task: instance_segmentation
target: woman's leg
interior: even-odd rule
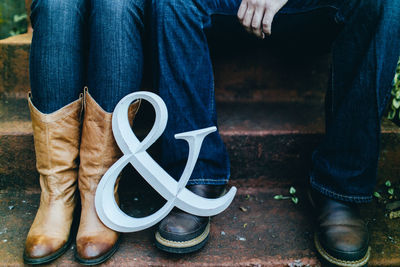
[[[86,6],[83,0],[64,1],[60,0],[34,0],[32,6],[32,21],[34,29],[30,62],[30,70],[33,98],[29,97],[29,107],[31,112],[37,167],[40,177],[41,192],[40,205],[27,237],[24,254],[24,261],[29,264],[42,264],[53,260],[61,255],[67,250],[72,238],[70,233],[76,201],[76,185],[78,173],[77,159],[79,150],[82,103],[78,97],[83,87],[84,73],[84,40],[83,36],[85,21]]]
[[[55,0],[34,0],[32,4],[31,20],[34,31],[30,54],[30,77],[33,103],[42,113],[50,113],[55,111],[77,99],[82,91],[85,83],[85,67],[86,47],[85,30],[87,5],[85,0],[73,0],[69,1]]]
[[[108,259],[117,250],[119,234],[103,225],[97,216],[94,203],[95,192],[100,179],[116,160],[121,157],[121,153],[114,139],[112,131],[112,112],[115,106],[121,98],[130,93],[139,89],[142,75],[143,54],[142,49],[142,37],[144,29],[144,18],[145,0],[93,0],[90,4],[89,28],[90,40],[88,67],[88,85],[90,93],[85,92],[85,112],[82,130],[82,138],[80,150],[79,188],[81,197],[82,209],[80,224],[76,240],[77,249],[76,258],[81,264],[98,264]],[[133,116],[138,107],[136,105],[129,119],[133,120]]]
[[[108,112],[112,112],[119,100],[126,95],[135,91],[139,90],[142,78],[143,60],[143,51],[142,38],[144,31],[144,17],[146,0],[93,0],[91,3],[91,9],[89,19],[89,28],[90,42],[87,80],[90,93],[103,109]]]

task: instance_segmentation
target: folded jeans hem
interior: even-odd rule
[[[224,185],[228,183],[229,179],[225,178],[208,178],[206,179],[190,179],[187,184],[188,185],[198,185],[202,184],[209,185]]]
[[[322,194],[328,197],[338,200],[346,202],[356,203],[360,204],[364,203],[368,203],[372,201],[372,196],[367,196],[351,195],[347,195],[336,192],[330,188],[327,187],[316,181],[315,177],[311,176],[310,179],[310,183],[312,188]]]

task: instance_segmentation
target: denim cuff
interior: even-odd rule
[[[197,185],[201,184],[210,185],[224,185],[228,183],[229,179],[230,178],[223,177],[219,177],[221,178],[215,177],[217,178],[198,178],[190,179],[187,184],[188,185]]]
[[[310,174],[310,183],[312,188],[322,194],[328,197],[338,200],[346,202],[357,203],[361,204],[362,203],[368,203],[372,201],[372,196],[366,196],[348,195],[336,192],[336,191],[325,185],[319,181],[318,182],[318,178],[313,174]]]

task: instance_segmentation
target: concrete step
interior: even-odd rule
[[[277,55],[275,50],[250,42],[245,50],[241,49],[239,54],[237,50],[216,48],[212,50],[215,78],[216,97],[218,102],[284,102],[309,101],[322,101],[328,78],[329,56],[306,57]],[[24,98],[30,87],[28,68],[30,42],[32,34],[30,33],[0,40],[0,97]],[[151,89],[152,80],[150,68],[148,66],[143,83],[143,89]]]
[[[310,164],[311,153],[321,140],[324,130],[323,105],[314,103],[222,103],[218,104],[219,126],[221,135],[227,146],[231,161],[231,179],[243,179],[259,177],[267,177],[271,181],[283,181],[287,183],[293,183],[299,176],[305,182]],[[35,170],[35,161],[32,132],[26,100],[22,99],[0,99],[0,188],[26,189],[33,188],[38,188],[38,176]],[[400,161],[398,154],[400,142],[400,129],[389,121],[384,120],[382,131],[381,158],[379,165],[379,170],[380,179],[399,179]],[[145,131],[151,127],[148,122],[152,122],[151,109],[143,103],[135,122],[138,126],[138,135],[145,135]],[[153,154],[157,155],[157,145]]]
[[[289,185],[275,182],[262,178],[231,181],[239,188],[238,193],[232,205],[223,213],[213,218],[212,223],[210,241],[204,249],[197,253],[180,256],[168,255],[157,250],[154,245],[154,228],[136,233],[124,234],[120,248],[117,252],[104,266],[288,266],[322,266],[316,255],[313,243],[313,219],[311,208],[306,197],[306,189],[303,184],[294,184],[300,202],[296,205],[290,201],[274,200],[274,196],[278,194],[288,195]],[[0,266],[22,266],[22,255],[25,239],[39,203],[39,194],[38,190],[24,191],[8,191],[0,190]],[[369,226],[371,237],[372,256],[369,266],[400,266],[400,229],[398,225],[398,220],[391,220],[384,215],[385,211],[381,205],[375,201],[370,204],[364,206],[362,212]],[[151,189],[137,190],[141,187],[134,186],[129,192],[121,192],[122,209],[129,214],[136,216],[142,216],[153,212],[159,208],[162,204],[159,196],[154,194]],[[68,252],[52,264],[56,266],[78,266],[73,257],[74,245]]]

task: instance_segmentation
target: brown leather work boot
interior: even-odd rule
[[[25,264],[40,264],[47,263],[59,257],[67,250],[72,238],[72,234],[70,234],[76,202],[76,183],[78,175],[78,171],[77,158],[79,153],[79,149],[81,126],[82,99],[81,98],[58,110],[50,114],[44,114],[35,108],[31,101],[30,95],[28,101],[31,114],[36,158],[36,166],[40,176],[41,195],[40,200],[40,205],[27,237],[23,256]]]
[[[171,211],[169,215],[162,220],[159,225],[158,230],[155,235],[155,243],[158,248],[164,251],[172,253],[190,253],[201,249],[206,243],[208,241],[210,229],[210,217],[194,216],[176,208]],[[207,198],[217,198],[221,196],[225,190],[225,185],[192,185],[187,187],[189,190],[198,195]]]
[[[111,165],[120,158],[122,154],[114,139],[112,131],[112,113],[107,113],[102,109],[85,89],[85,100],[84,117],[82,131],[82,138],[80,152],[79,185],[82,206],[80,223],[76,241],[76,252],[75,257],[78,262],[85,265],[92,265],[101,263],[107,260],[114,254],[118,247],[119,233],[107,228],[98,218],[95,208],[95,194],[99,181]],[[139,107],[139,100],[131,105],[129,113],[131,122]],[[115,190],[115,196],[118,203],[117,183]]]
[[[314,238],[315,245],[318,252],[322,258],[332,265],[336,266],[357,267],[366,265],[370,257],[369,236],[366,224],[361,218],[357,204],[339,201],[327,197],[312,190],[310,193],[311,201],[315,208],[317,215],[317,227]]]

